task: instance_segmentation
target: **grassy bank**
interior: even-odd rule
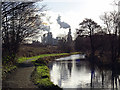
[[[35,61],[39,58],[42,58],[50,56],[54,56],[65,55],[69,55],[69,53],[62,53],[56,54],[58,53],[54,54],[44,54],[36,56],[28,57],[22,57],[18,58],[17,63],[21,63],[27,60]],[[16,68],[17,70],[17,66],[12,64],[5,64],[7,65],[3,65],[2,68],[2,75],[3,81],[6,77],[8,73],[9,74],[14,71],[15,71]]]
[[[39,58],[42,58],[50,56],[58,56],[65,55],[78,54],[80,52],[74,52],[70,53],[61,53],[49,54],[42,54],[37,56],[27,57],[22,57],[18,58],[18,61],[16,62],[20,63],[25,62],[23,61],[30,60],[35,61]]]
[[[35,84],[39,87],[46,88],[46,87],[50,87],[59,89],[61,89],[57,87],[59,86],[54,85],[50,80],[49,68],[47,66],[48,62],[51,61],[52,61],[56,58],[58,58],[71,55],[73,54],[77,54],[80,52],[74,52],[70,53],[62,53],[48,54],[44,54],[36,56],[28,57],[22,57],[18,58],[17,63],[20,64],[18,63],[22,63],[27,60],[28,60],[32,61],[35,65],[35,70],[32,75],[32,80],[34,83]],[[10,72],[14,72],[18,67],[15,65],[9,65],[7,66],[3,66],[3,77],[2,75],[3,80],[7,78],[5,77],[10,74],[12,73]]]
[[[66,55],[77,54],[80,52],[74,52],[72,53],[62,53],[48,54],[42,54],[37,56],[27,57],[20,57],[17,59],[17,63],[21,63],[27,60],[35,61],[39,58],[41,58],[53,56],[59,56],[64,55],[62,56]],[[18,67],[16,65],[10,64],[9,65],[7,64],[2,66],[3,76],[5,76],[5,74],[10,72],[16,69]]]
[[[34,62],[35,66],[35,69],[33,73],[32,74],[32,80],[36,86],[37,85],[39,88],[51,88],[62,89],[60,88],[56,85],[52,84],[54,83],[50,81],[50,75],[48,65],[49,62],[54,60],[54,59],[67,56],[73,54],[79,54],[75,52],[76,53],[71,53],[67,54],[69,53],[65,54],[58,54],[54,56],[50,55],[52,56],[43,57],[45,58],[40,58]]]
[[[56,85],[53,84],[50,80],[50,78],[49,69],[46,65],[42,64],[38,66],[36,66],[35,70],[32,75],[32,79],[33,83],[39,87],[40,88],[51,88],[62,89],[60,88]]]

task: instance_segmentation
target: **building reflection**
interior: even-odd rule
[[[50,68],[51,73],[52,77],[51,78],[53,82],[61,87],[72,87],[77,88],[78,86],[84,88],[102,88],[100,89],[109,88],[113,88],[113,90],[117,90],[120,89],[120,71],[117,69],[116,68],[108,69],[102,67],[100,68],[95,65],[95,63],[89,63],[88,61],[74,60],[67,60],[63,61],[59,61],[53,62],[52,66]]]

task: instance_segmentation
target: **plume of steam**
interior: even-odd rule
[[[60,28],[65,28],[63,29],[70,28],[70,25],[65,22],[61,22],[61,16],[58,16],[57,21],[57,22],[60,26]]]

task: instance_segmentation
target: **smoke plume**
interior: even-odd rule
[[[57,21],[57,22],[60,26],[60,28],[64,28],[65,29],[70,28],[70,25],[65,22],[61,22],[61,16],[58,16]]]

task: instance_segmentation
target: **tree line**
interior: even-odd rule
[[[91,57],[95,56],[95,55],[97,52],[99,56],[105,56],[105,57],[107,56],[111,58],[112,62],[116,62],[119,59],[120,55],[120,28],[119,13],[115,11],[111,12],[105,12],[100,18],[104,23],[104,27],[103,27],[99,25],[94,21],[91,19],[86,18],[86,19],[82,21],[79,25],[79,27],[80,28],[76,29],[77,37],[75,41],[75,47],[77,51],[85,51],[85,52],[89,51]]]
[[[18,51],[20,45],[26,38],[30,39],[29,38],[37,36],[38,32],[39,34],[40,28],[39,26],[41,25],[42,21],[40,17],[44,15],[42,13],[38,15],[36,12],[40,12],[44,11],[45,6],[41,6],[41,8],[36,8],[35,2],[2,2],[2,8],[1,6],[2,16],[2,29],[1,27],[2,31],[2,58],[3,64],[6,63],[16,63],[15,57],[16,59],[16,54]]]
[[[21,43],[25,41],[24,40],[36,37],[43,28],[41,27],[42,21],[41,17],[46,15],[42,13],[38,15],[37,12],[39,12],[39,13],[45,10],[45,6],[44,5],[40,8],[36,7],[35,2],[2,2],[2,8],[1,6],[2,15],[1,20],[2,18],[2,52],[3,64],[11,61],[11,63],[16,63],[16,54],[18,51]],[[86,18],[79,24],[79,28],[77,30],[76,28],[76,33],[77,37],[73,42],[69,43],[67,41],[65,38],[61,39],[58,46],[63,52],[80,51],[86,52],[90,53],[90,56],[94,57],[96,53],[99,53],[99,56],[105,56],[109,55],[112,59],[113,62],[118,60],[120,56],[120,28],[119,13],[115,11],[111,12],[106,12],[100,17],[102,21],[103,21],[105,26],[103,27],[97,24],[94,20]]]

